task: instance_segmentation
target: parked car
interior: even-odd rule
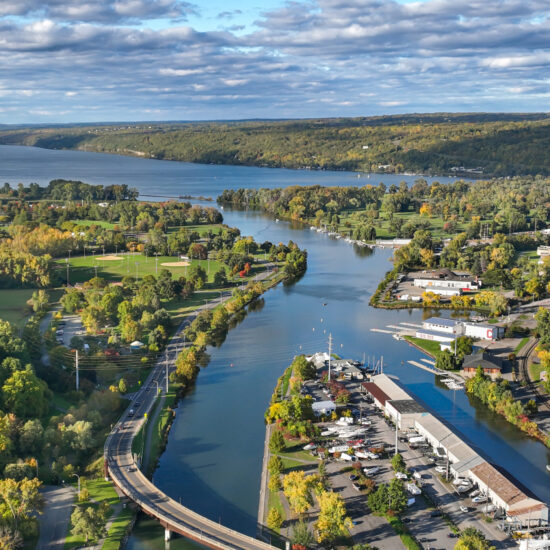
[[[349,475],[349,480],[352,481],[357,481],[359,478],[359,476],[354,474],[350,474],[352,475]]]
[[[361,487],[356,483],[355,482],[352,484],[354,489],[357,491],[361,491]]]
[[[460,506],[460,511],[464,513],[465,513],[469,512],[469,508],[467,506],[463,505]]]
[[[374,475],[380,471],[380,467],[376,466],[369,468],[364,468],[363,470],[366,476]]]
[[[435,469],[436,472],[444,474],[447,472],[447,468],[442,466],[436,466]]]
[[[434,510],[430,513],[430,517],[438,517],[442,516],[442,512],[439,510]]]
[[[408,475],[402,472],[396,472],[395,475],[396,478],[399,479],[403,480],[408,479]]]

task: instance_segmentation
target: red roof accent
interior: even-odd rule
[[[367,382],[362,385],[370,395],[371,394],[373,398],[380,402],[384,407],[385,404],[390,398],[382,389],[378,387],[376,383],[372,382]]]

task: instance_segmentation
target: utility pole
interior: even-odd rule
[[[75,352],[75,357],[76,377],[76,389],[78,392],[79,388],[79,361],[78,348]]]
[[[383,366],[384,368],[383,360],[383,356],[381,356],[380,365],[380,373],[383,374]]]
[[[328,358],[328,380],[330,383],[331,379],[331,365],[332,345],[332,336],[330,332],[329,334],[328,347],[329,360]]]
[[[395,438],[395,450],[394,455],[398,454],[398,421],[396,417],[396,421]]]

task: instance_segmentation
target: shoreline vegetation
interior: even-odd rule
[[[27,145],[52,149],[72,149],[157,159],[202,163],[318,170],[336,170],[384,173],[443,174],[469,177],[550,174],[550,165],[546,153],[549,144],[548,131],[550,120],[547,114],[434,113],[429,114],[298,120],[129,124],[122,125],[77,125],[61,127],[30,127],[1,128],[0,143],[10,145]]]

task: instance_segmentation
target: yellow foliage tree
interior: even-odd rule
[[[349,529],[352,525],[351,519],[347,515],[345,506],[340,496],[331,491],[329,492],[321,492],[317,497],[320,510],[318,520],[316,524],[318,542],[335,540],[336,538],[349,536]]]

